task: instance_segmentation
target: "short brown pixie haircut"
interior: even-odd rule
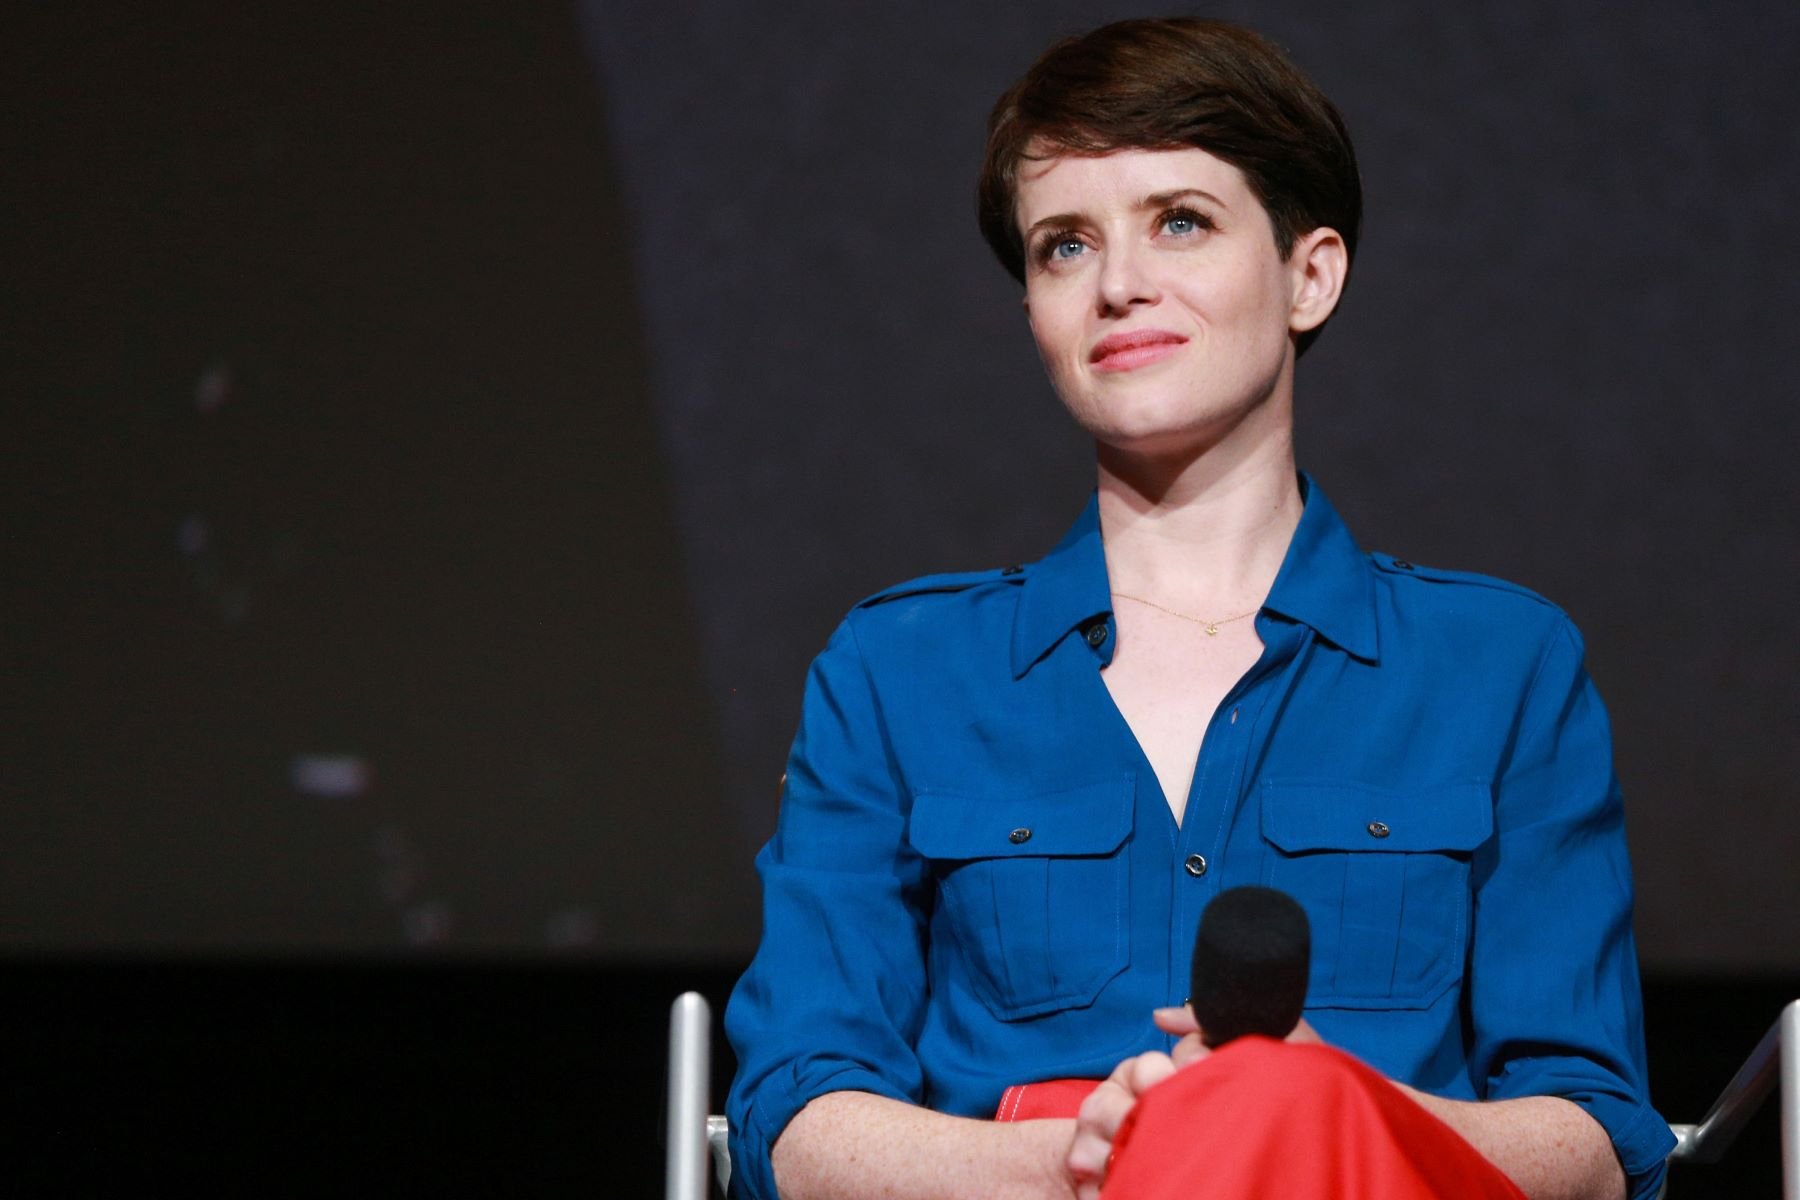
[[[1276,46],[1254,32],[1228,23],[1192,17],[1120,21],[1054,44],[998,100],[989,119],[986,151],[978,185],[978,217],[983,236],[1010,274],[1024,283],[1025,253],[1015,211],[1020,164],[1065,154],[1103,154],[1118,150],[1198,147],[1239,168],[1271,219],[1276,248],[1285,260],[1303,235],[1325,225],[1341,234],[1349,257],[1354,258],[1362,209],[1360,178],[1348,130],[1333,103]],[[1303,352],[1323,329],[1322,325],[1299,336],[1296,350]]]

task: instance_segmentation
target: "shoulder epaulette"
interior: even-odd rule
[[[965,591],[983,584],[995,582],[1022,582],[1025,569],[1017,565],[980,571],[937,574],[915,578],[874,593],[858,603],[856,608],[864,608],[907,597],[935,593],[953,593]]]
[[[1555,604],[1531,589],[1507,580],[1479,573],[1424,566],[1380,552],[1372,552],[1369,556],[1377,569],[1389,574],[1423,579],[1428,581],[1481,587],[1517,595],[1554,608]]]

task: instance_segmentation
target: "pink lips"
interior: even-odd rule
[[[1168,331],[1151,329],[1112,334],[1098,342],[1089,354],[1089,361],[1096,369],[1107,371],[1128,371],[1166,358],[1187,341],[1187,337]]]

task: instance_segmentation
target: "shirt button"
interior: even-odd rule
[[[1097,648],[1104,643],[1108,635],[1107,625],[1102,621],[1091,626],[1086,631],[1084,636],[1089,646]]]
[[[1198,878],[1204,875],[1208,868],[1207,860],[1201,855],[1196,853],[1188,856],[1184,863],[1184,868],[1191,876]]]
[[[1029,828],[1022,827],[1013,829],[1008,836],[1011,843],[1016,844],[1022,844],[1030,840],[1032,833]]]
[[[1390,833],[1390,829],[1385,823],[1378,821],[1372,821],[1367,826],[1367,832],[1373,837],[1380,839],[1388,837]]]
[[[1235,724],[1238,719],[1239,712],[1238,708],[1234,707],[1230,714],[1230,723]]]

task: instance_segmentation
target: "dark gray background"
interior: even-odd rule
[[[1593,670],[1612,706],[1640,885],[1639,929],[1645,957],[1662,966],[1799,966],[1794,804],[1799,653],[1784,620],[1800,576],[1794,484],[1796,371],[1785,324],[1799,297],[1785,211],[1800,178],[1789,144],[1800,113],[1800,11],[1790,5],[1692,6],[1235,3],[1206,11],[1251,23],[1288,48],[1338,102],[1358,142],[1369,215],[1346,304],[1298,375],[1300,454],[1368,547],[1523,581],[1567,607],[1588,636]],[[1053,35],[1135,12],[1122,4],[871,5],[849,20],[835,4],[688,6],[685,12],[595,1],[584,9],[605,82],[633,225],[665,445],[670,455],[734,795],[751,800],[747,831],[768,828],[760,792],[778,771],[804,659],[854,597],[912,573],[997,565],[1041,553],[1084,499],[1091,455],[1043,383],[1009,278],[990,260],[972,222],[972,185],[987,105]]]
[[[5,221],[13,295],[6,649],[17,679],[0,841],[0,945],[16,948],[506,952],[658,957],[747,952],[757,923],[747,859],[766,832],[807,660],[856,597],[913,573],[997,565],[1040,554],[1083,502],[1091,454],[1041,379],[1011,283],[979,242],[971,196],[987,105],[1051,37],[1132,11],[1108,4],[675,6],[595,2],[532,6],[49,17],[16,39]],[[1657,969],[1796,971],[1796,649],[1785,619],[1796,581],[1794,351],[1781,330],[1799,298],[1784,200],[1795,194],[1800,14],[1792,5],[1458,5],[1219,5],[1287,46],[1344,109],[1363,163],[1369,218],[1346,303],[1299,373],[1300,455],[1367,546],[1525,582],[1572,612],[1614,716],[1639,884],[1639,945]],[[287,774],[299,753],[355,754],[374,768],[374,789],[339,801],[295,794]],[[183,538],[200,516],[214,559]]]

